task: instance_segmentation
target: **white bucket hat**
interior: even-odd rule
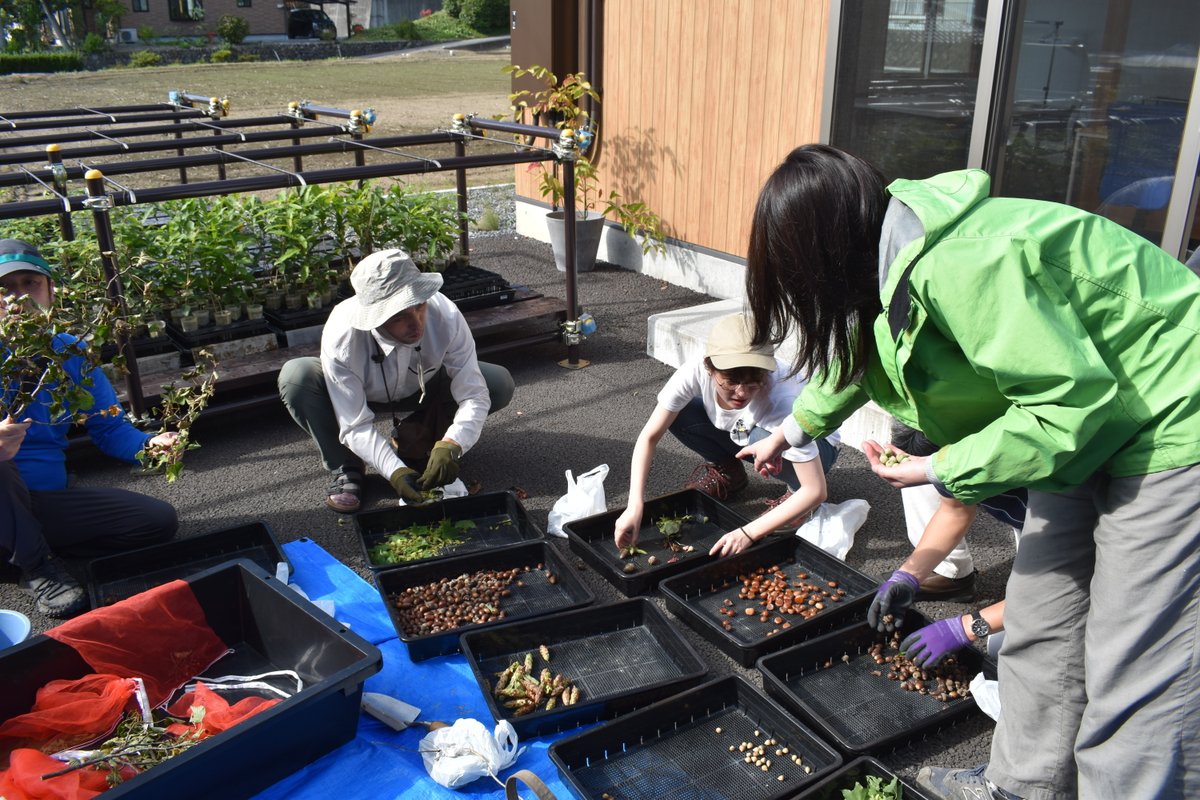
[[[407,309],[428,301],[442,287],[443,279],[439,273],[421,273],[404,250],[392,249],[371,253],[352,270],[350,281],[356,293],[348,302],[356,304],[348,324],[359,330],[372,330],[379,327],[392,317]]]

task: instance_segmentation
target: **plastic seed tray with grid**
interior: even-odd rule
[[[279,546],[271,528],[264,522],[256,522],[91,560],[87,566],[88,590],[93,608],[107,605],[176,579],[182,579],[234,559],[248,559],[274,576],[278,562],[290,563]]]
[[[462,650],[486,698],[490,711],[497,720],[508,718],[521,738],[530,738],[617,716],[696,684],[708,673],[706,664],[656,606],[646,599],[634,599],[464,634],[461,639]],[[580,701],[568,706],[557,700],[554,708],[546,711],[544,702],[533,712],[520,716],[504,706],[505,699],[494,694],[497,678],[511,663],[521,661],[526,654],[533,654],[535,679],[543,668],[566,677],[580,692]],[[550,655],[548,663],[541,656],[539,646],[546,646]]]
[[[402,506],[354,514],[354,523],[368,566],[375,570],[403,564],[415,564],[434,559],[491,549],[543,538],[543,533],[530,519],[522,504],[512,492],[499,492],[444,500],[421,506]],[[416,525],[436,525],[446,519],[456,522],[471,521],[476,527],[457,531],[461,543],[446,548],[434,556],[393,563],[382,562],[372,557],[372,549],[383,543],[392,535]]]
[[[863,753],[899,746],[927,731],[947,725],[979,710],[974,700],[968,697],[944,701],[901,688],[899,682],[886,679],[887,665],[878,665],[867,649],[885,637],[861,622],[760,659],[758,664],[767,692],[847,753]],[[968,681],[981,670],[994,675],[994,664],[972,647],[956,652],[960,670]],[[906,616],[900,635],[904,636],[930,622],[911,610]]]
[[[788,797],[840,766],[842,760],[836,751],[742,678],[727,677],[704,684],[551,745],[550,757],[576,796],[596,800],[606,795],[623,800],[701,799],[708,800],[777,800]],[[771,762],[767,768],[747,762],[742,743],[761,745]]]
[[[861,756],[847,764],[815,785],[798,795],[794,800],[844,800],[843,791],[852,791],[858,783],[866,788],[868,776],[882,779],[885,786],[898,776],[883,764],[870,756]],[[933,800],[930,797],[903,780],[898,784],[901,788],[903,800]]]
[[[667,608],[705,638],[743,666],[752,666],[759,657],[844,625],[863,614],[878,586],[877,581],[794,535],[777,534],[767,538],[760,546],[688,571],[663,581],[660,586]],[[823,608],[810,618],[770,609],[768,622],[761,622],[759,612],[766,610],[759,600],[739,598],[743,585],[740,576],[752,574],[758,568],[768,569],[777,565],[792,586],[800,583],[798,575],[805,574],[804,582],[826,588],[831,581],[838,585],[826,589],[838,600],[825,599]],[[773,621],[781,618],[790,627],[784,628]],[[755,615],[745,615],[745,608],[754,608]],[[735,612],[733,617],[723,613],[726,609]],[[844,590],[845,595],[837,595],[836,589]]]
[[[464,265],[459,265],[443,272],[443,285],[439,291],[457,304],[461,311],[491,307],[512,302],[516,296],[516,292],[503,277],[494,272]]]
[[[707,553],[723,534],[745,524],[748,520],[699,490],[685,490],[646,501],[636,546],[647,554],[623,558],[613,542],[614,524],[624,508],[565,523],[562,528],[567,535],[570,548],[588,564],[626,596],[639,595],[653,590],[660,580],[687,570],[710,557]],[[689,514],[694,519],[683,524],[679,535],[679,545],[692,547],[690,551],[673,551],[654,522],[665,517],[676,518]],[[637,569],[627,574],[622,569],[631,562]],[[652,566],[647,562],[652,555],[658,563]]]
[[[460,633],[589,605],[594,601],[594,596],[554,548],[544,541],[539,541],[377,571],[375,582],[401,641],[407,644],[410,657],[414,662],[458,652],[460,648]],[[519,576],[524,586],[510,585],[511,595],[501,599],[499,606],[505,618],[422,635],[407,631],[392,596],[406,588],[423,586],[440,580],[485,571],[497,571],[530,567]]]

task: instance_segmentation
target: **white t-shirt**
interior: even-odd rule
[[[717,402],[715,381],[704,365],[704,358],[700,357],[684,363],[668,381],[658,395],[657,402],[671,412],[679,412],[695,397],[701,398],[709,419],[717,429],[729,432],[732,440],[739,445],[747,445],[749,432],[755,425],[773,433],[790,415],[794,401],[808,381],[799,375],[779,381],[776,376],[786,375],[790,367],[777,358],[775,372],[767,374],[767,381],[743,409],[722,409]],[[801,447],[791,447],[782,453],[783,459],[794,462],[807,462],[819,456],[815,442]],[[839,433],[835,432],[826,437],[826,441],[835,446],[841,441]]]

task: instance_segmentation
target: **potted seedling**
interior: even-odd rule
[[[537,121],[572,132],[581,152],[575,162],[574,206],[576,215],[576,271],[588,271],[593,268],[606,218],[612,217],[630,236],[639,235],[642,254],[665,253],[664,234],[660,217],[644,203],[627,201],[614,189],[605,194],[601,187],[596,167],[585,153],[598,134],[598,124],[583,106],[589,101],[594,108],[601,98],[583,73],[569,73],[560,78],[547,68],[536,65],[526,68],[511,64],[503,69],[517,78],[530,76],[544,85],[539,91],[521,90],[509,96],[514,121],[524,121],[527,112]],[[547,215],[548,227],[558,269],[564,272],[566,262],[563,205],[565,190],[557,161],[532,163],[529,170],[538,172],[539,190],[555,209]]]

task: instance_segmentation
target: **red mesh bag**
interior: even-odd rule
[[[232,727],[243,720],[280,702],[279,698],[246,697],[230,705],[226,699],[207,687],[201,682],[197,682],[195,690],[184,695],[168,707],[168,711],[172,716],[189,719],[193,705],[205,708],[204,718],[199,725],[203,737],[219,733]],[[174,723],[166,728],[172,734],[180,736],[198,726],[179,723]]]
[[[10,800],[90,800],[109,788],[105,771],[97,768],[84,768],[46,779],[41,777],[63,769],[64,764],[38,751],[29,749],[18,749],[11,754],[10,768],[0,773],[0,796]]]
[[[127,707],[135,707],[136,682],[132,679],[106,674],[92,674],[76,680],[55,680],[38,690],[33,708],[29,712],[12,718],[0,725],[0,764],[6,762],[8,753],[18,747],[31,747],[51,753],[97,739],[112,731]]]

